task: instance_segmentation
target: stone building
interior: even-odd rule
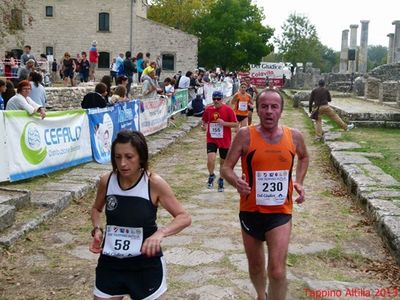
[[[112,58],[116,57],[120,52],[124,53],[130,49],[134,57],[137,52],[151,52],[151,58],[155,59],[157,54],[161,54],[163,65],[162,78],[173,75],[179,71],[185,72],[197,68],[198,38],[193,35],[181,31],[146,19],[148,5],[146,0],[121,0],[117,1],[99,0],[37,0],[33,1],[26,1],[28,9],[34,20],[31,27],[23,25],[28,16],[19,13],[21,25],[25,27],[15,36],[10,36],[0,48],[1,54],[6,50],[13,50],[20,53],[24,44],[32,45],[32,52],[37,58],[41,52],[53,56],[59,61],[67,50],[74,57],[82,51],[88,52],[93,40],[97,41],[97,47],[100,54],[97,75],[109,74],[109,68]],[[18,17],[18,8],[14,13]]]

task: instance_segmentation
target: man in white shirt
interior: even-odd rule
[[[189,88],[190,84],[190,79],[192,75],[192,72],[190,71],[188,71],[185,75],[180,78],[178,88],[181,89]]]

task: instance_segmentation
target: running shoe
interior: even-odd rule
[[[211,175],[209,175],[208,180],[207,187],[210,189],[214,188],[213,187],[213,183],[215,179],[215,175],[213,174]]]
[[[224,192],[224,180],[221,178],[219,178],[218,181],[218,192]]]
[[[354,124],[353,123],[348,125],[347,126],[347,131],[349,131],[353,129],[354,128]]]

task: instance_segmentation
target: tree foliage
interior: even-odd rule
[[[17,41],[21,39],[21,35],[23,31],[26,26],[32,26],[33,18],[26,6],[26,0],[2,0],[0,3],[0,44],[4,43],[8,36],[13,35],[16,37]]]
[[[270,53],[273,49],[273,45],[268,43],[273,34],[273,29],[263,26],[261,23],[264,17],[263,11],[256,6],[251,4],[251,0],[217,0],[210,8],[209,12],[202,15],[196,18],[190,31],[199,37],[199,65],[209,68],[219,66],[225,69],[239,70],[248,68],[248,63],[259,63],[262,57]]]
[[[314,67],[320,68],[322,72],[330,72],[338,60],[338,55],[331,49],[323,45],[319,40],[315,26],[310,23],[309,19],[305,16],[293,14],[290,14],[288,18],[282,26],[282,36],[275,38],[275,42],[278,46],[278,50],[282,54],[285,61],[293,64],[300,63],[312,62]]]
[[[189,33],[192,22],[199,16],[209,11],[209,7],[216,1],[214,0],[153,0],[152,4],[149,8],[147,13],[147,17],[152,20],[175,28]]]
[[[376,46],[372,45],[368,47],[368,70],[371,70],[376,67],[387,63],[387,56],[388,52],[387,47],[381,46]]]

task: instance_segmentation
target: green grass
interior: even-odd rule
[[[378,128],[356,128],[355,130],[343,133],[341,140],[345,141],[358,143],[362,148],[354,150],[356,151],[369,153],[374,152],[383,154],[384,159],[374,158],[369,158],[373,163],[379,167],[386,173],[392,176],[397,180],[400,181],[400,129]]]

